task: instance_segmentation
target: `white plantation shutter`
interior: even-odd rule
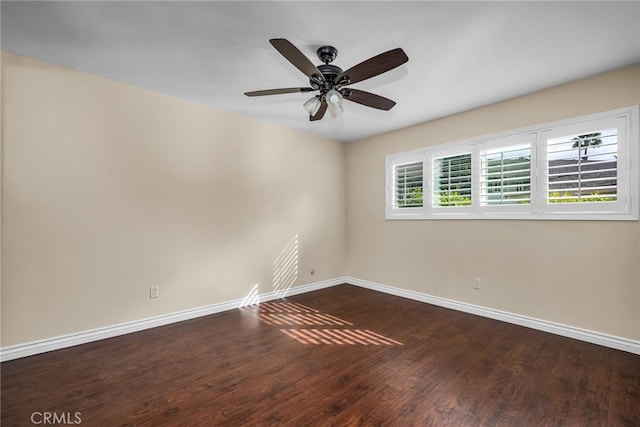
[[[414,208],[423,206],[423,161],[417,161],[410,163],[393,165],[393,205],[394,209]]]
[[[544,152],[541,171],[539,194],[541,212],[567,216],[579,214],[585,218],[608,219],[637,219],[638,213],[637,163],[638,158],[637,107],[633,114],[629,111],[599,118],[591,119],[556,127],[541,133],[540,145]]]
[[[433,207],[441,207],[467,206],[471,205],[471,152],[457,155],[437,158],[433,159]]]
[[[617,128],[596,129],[580,134],[571,134],[549,139],[547,143],[547,159],[548,171],[547,190],[549,203],[563,203],[586,202],[600,203],[613,202],[617,200],[618,135]]]
[[[480,197],[482,205],[504,205],[529,204],[531,200],[531,144],[497,148],[480,151],[480,160],[481,164],[480,171]]]

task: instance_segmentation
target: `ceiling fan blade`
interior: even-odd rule
[[[375,56],[356,65],[338,75],[334,81],[338,82],[345,77],[349,80],[342,85],[352,84],[381,74],[397,67],[408,61],[408,57],[401,48],[396,48]]]
[[[246,92],[244,94],[249,97],[271,95],[293,93],[310,92],[316,90],[310,87],[304,87],[300,88],[286,88],[274,89],[262,90]]]
[[[348,89],[343,89],[343,95],[345,99],[370,107],[386,111],[392,109],[396,104],[396,102],[384,97],[368,92],[350,88]]]
[[[310,121],[316,121],[322,119],[325,114],[326,111],[328,106],[326,101],[324,99],[321,104],[320,108],[316,114],[312,116],[309,117]]]
[[[269,40],[275,49],[279,52],[290,62],[297,68],[305,74],[311,79],[315,76],[319,81],[324,81],[324,77],[318,69],[302,52],[286,39],[278,38],[280,39],[271,39]]]

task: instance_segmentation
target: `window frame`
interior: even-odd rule
[[[386,192],[385,196],[386,210],[386,219],[497,219],[560,220],[615,220],[638,221],[638,169],[640,140],[638,134],[639,106],[628,107],[481,137],[423,148],[416,150],[386,156]],[[618,130],[616,174],[617,184],[617,202],[571,203],[548,203],[548,185],[547,139],[575,130],[587,128],[599,123],[609,124],[615,122]],[[489,150],[512,147],[531,143],[530,186],[530,204],[482,205],[480,197],[481,177],[481,154]],[[434,159],[471,153],[471,205],[439,207],[433,204],[434,178]],[[423,206],[419,208],[393,208],[393,170],[394,166],[421,160],[423,167]]]

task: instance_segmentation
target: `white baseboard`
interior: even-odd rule
[[[284,291],[271,292],[254,296],[250,302],[252,303],[269,301],[283,297],[296,295],[326,288],[346,283],[365,288],[430,304],[506,322],[592,343],[640,355],[640,342],[543,320],[434,296],[350,277],[340,277],[338,278],[290,288]],[[246,298],[206,306],[96,329],[0,348],[0,361],[7,361],[126,334],[169,324],[238,308],[248,303]]]
[[[16,345],[0,348],[0,358],[2,362],[64,348],[152,328],[238,308],[247,304],[247,298],[244,298],[195,308],[153,317],[90,330]],[[288,296],[296,295],[346,283],[346,277],[334,279],[298,286],[284,290],[257,295],[250,299],[250,303],[264,302]]]
[[[443,298],[376,283],[351,277],[345,277],[346,283],[381,292],[443,307],[510,323],[563,336],[636,354],[640,354],[640,342],[620,337],[605,334],[534,318],[489,308]]]

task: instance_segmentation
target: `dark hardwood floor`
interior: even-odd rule
[[[1,372],[2,426],[29,426],[49,413],[86,426],[560,426],[640,426],[640,356],[347,285],[343,285],[260,305],[249,307],[4,363]]]

